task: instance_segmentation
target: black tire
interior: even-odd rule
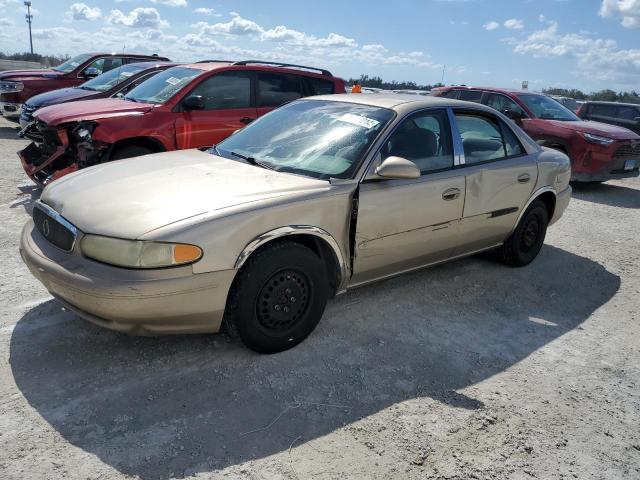
[[[146,147],[137,145],[131,145],[123,147],[117,149],[111,157],[111,160],[117,160],[130,158],[149,154],[154,152],[150,149]]]
[[[233,337],[239,337],[246,347],[257,352],[270,354],[290,349],[305,339],[314,329],[322,317],[329,295],[329,286],[323,261],[312,250],[300,244],[289,241],[281,241],[268,246],[250,257],[238,274],[232,286],[227,303],[223,327],[224,331]]]
[[[540,200],[535,200],[527,209],[513,233],[498,250],[499,259],[508,265],[516,267],[522,267],[527,265],[535,259],[543,246],[549,219],[546,205]]]

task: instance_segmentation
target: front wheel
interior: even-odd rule
[[[505,263],[512,266],[519,267],[525,266],[532,262],[538,255],[543,245],[549,220],[546,205],[540,200],[535,200],[527,209],[521,219],[513,233],[498,250],[499,257]]]
[[[110,160],[115,160],[126,159],[149,154],[154,152],[151,150],[143,146],[137,145],[132,145],[128,146],[122,147],[115,151]]]
[[[232,336],[238,336],[247,347],[259,353],[277,353],[293,347],[302,341],[313,331],[323,314],[329,294],[329,287],[323,262],[312,250],[296,242],[285,241],[269,245],[249,258],[237,276],[230,293],[225,314],[224,330]]]

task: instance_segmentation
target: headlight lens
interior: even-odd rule
[[[0,81],[0,93],[4,93],[19,92],[23,90],[24,86],[22,82],[4,81]]]
[[[202,250],[195,245],[160,242],[127,240],[96,235],[84,235],[80,245],[83,255],[98,261],[116,266],[141,269],[169,267],[189,264],[198,261],[202,256]]]
[[[605,146],[611,145],[615,140],[609,138],[591,134],[589,133],[583,133],[584,138],[588,141],[588,142]]]

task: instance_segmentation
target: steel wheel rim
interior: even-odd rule
[[[308,309],[311,297],[310,281],[306,275],[295,269],[284,269],[274,274],[266,281],[257,298],[256,311],[258,321],[262,327],[270,331],[277,332],[288,330],[298,323]]]
[[[539,237],[540,231],[540,223],[536,215],[534,215],[527,219],[522,231],[521,238],[520,246],[521,250],[525,253],[530,251],[534,248],[537,243]]]

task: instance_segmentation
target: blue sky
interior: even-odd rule
[[[35,9],[34,30],[34,50],[39,53],[74,54],[87,51],[119,51],[156,52],[181,62],[207,58],[257,58],[308,64],[329,68],[339,76],[378,75],[387,80],[411,80],[421,83],[434,83],[441,80],[445,64],[445,83],[458,83],[518,87],[526,79],[533,90],[553,86],[578,88],[588,91],[605,88],[617,90],[640,90],[640,0],[422,0],[398,2],[387,1],[329,0],[311,2],[303,0],[240,1],[182,0],[31,0]],[[28,37],[22,0],[0,0],[0,52],[28,51]]]

